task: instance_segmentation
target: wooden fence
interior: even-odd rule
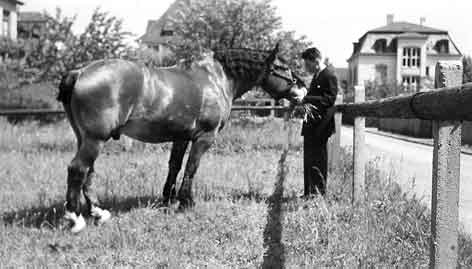
[[[276,111],[286,112],[288,109],[286,105],[275,105],[275,99],[250,99],[248,100],[236,100],[234,105],[232,107],[232,111],[270,111],[270,116],[274,116]],[[50,115],[51,116],[56,115],[60,115],[64,114],[64,110],[60,109],[0,109],[0,116],[16,116],[14,117]],[[261,103],[270,103],[270,105],[257,105]],[[248,105],[239,105],[242,103],[246,103]]]
[[[472,120],[472,84],[462,84],[462,67],[460,62],[439,62],[436,67],[435,82],[435,91],[423,92],[408,96],[396,97],[374,101],[364,102],[365,94],[364,87],[360,86],[355,87],[355,104],[338,104],[336,120],[337,130],[331,152],[339,152],[340,144],[341,114],[349,114],[355,117],[353,145],[353,160],[354,168],[352,197],[354,202],[364,200],[365,190],[365,167],[366,161],[364,128],[365,124],[365,117],[390,118],[412,118],[432,120],[434,144],[432,183],[430,259],[430,268],[456,268],[458,259],[459,195],[460,173],[461,125],[463,120]],[[331,159],[332,165],[338,162],[339,156],[333,155]]]

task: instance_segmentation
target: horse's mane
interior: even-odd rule
[[[237,79],[242,79],[250,81],[256,80],[265,66],[265,62],[269,55],[270,55],[271,51],[258,50],[243,48],[230,48],[228,49],[214,50],[214,58],[220,62],[227,73],[229,75]]]

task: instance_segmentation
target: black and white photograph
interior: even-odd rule
[[[0,0],[0,268],[439,268],[472,268],[472,4],[471,0],[360,1],[268,0],[144,0],[124,1],[102,0]]]

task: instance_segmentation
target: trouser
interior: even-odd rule
[[[327,143],[328,139],[326,138],[321,140],[315,137],[305,136],[304,139],[304,195],[319,194],[317,193],[324,195],[326,192],[327,168],[328,164]]]

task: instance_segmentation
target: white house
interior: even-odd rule
[[[17,30],[18,10],[20,5],[23,5],[23,2],[16,0],[0,0],[0,38],[3,37],[8,38],[12,40],[17,40]]]
[[[368,82],[375,82],[381,84],[389,84],[394,83],[419,89],[425,80],[432,80],[434,77],[436,63],[441,60],[462,60],[462,54],[452,40],[447,31],[432,28],[424,25],[425,19],[421,18],[419,24],[404,22],[394,22],[393,15],[388,14],[386,25],[366,32],[358,41],[353,43],[353,50],[352,54],[348,60],[348,83],[350,87],[360,84],[365,84]]]

